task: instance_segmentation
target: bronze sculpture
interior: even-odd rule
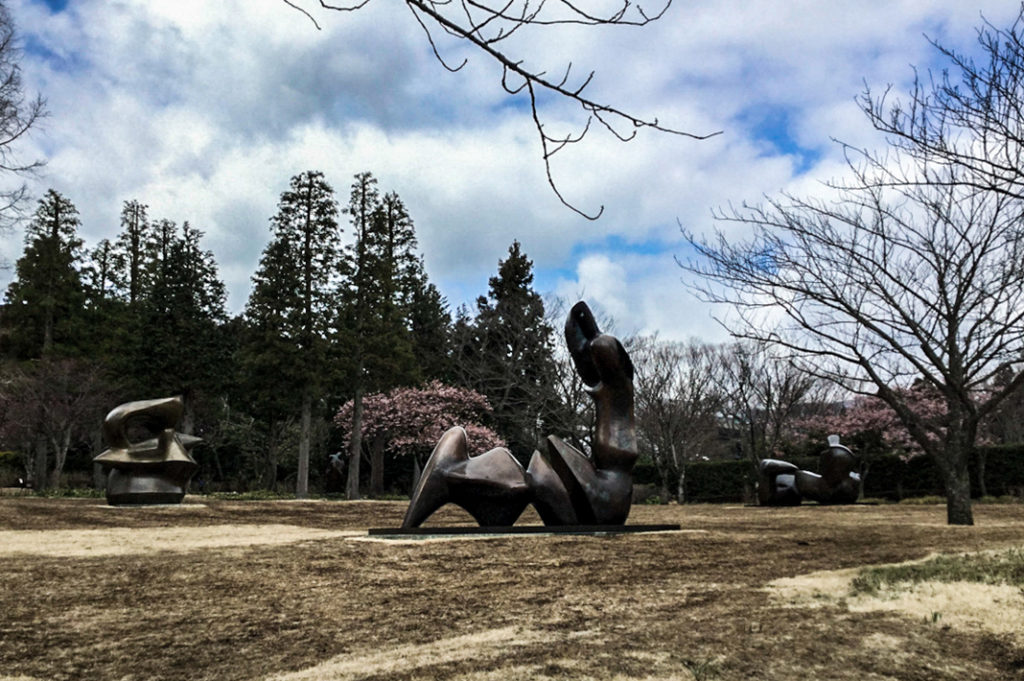
[[[791,463],[774,459],[763,459],[759,466],[758,497],[761,506],[782,506],[799,505],[805,498],[824,504],[853,504],[859,498],[861,477],[859,472],[860,460],[851,450],[840,443],[839,435],[831,435],[828,439],[829,447],[819,455],[819,474],[802,470]]]
[[[633,388],[633,365],[626,351],[615,337],[601,333],[587,304],[580,302],[573,307],[565,324],[565,338],[577,371],[595,402],[595,431],[592,455],[587,455],[555,436],[548,436],[546,452],[535,451],[526,469],[503,447],[475,456],[468,456],[465,431],[453,427],[442,436],[424,468],[401,527],[416,528],[441,506],[451,502],[467,510],[481,526],[511,526],[531,502],[546,525],[624,525],[630,509],[632,492],[632,470],[637,458]]]
[[[183,405],[181,396],[125,403],[112,410],[106,417],[103,424],[103,435],[109,448],[93,459],[107,472],[106,497],[110,505],[176,504],[182,502],[188,483],[199,466],[189,453],[190,449],[202,439],[176,432],[175,427],[182,416]],[[143,439],[133,442],[131,438],[141,435]]]

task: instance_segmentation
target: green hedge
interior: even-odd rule
[[[687,502],[741,502],[747,499],[754,488],[754,468],[748,460],[706,462],[687,464],[685,472],[685,493]]]
[[[905,498],[934,495],[944,496],[944,489],[939,471],[929,457],[921,456],[905,461],[894,454],[873,458],[865,478],[865,496],[898,500]],[[691,463],[686,466],[686,499],[692,502],[742,502],[748,500],[755,483],[754,467],[746,460]],[[985,473],[986,493],[992,496],[1024,496],[1024,444],[981,447],[971,460],[972,494],[976,497],[981,495],[981,487],[978,482],[979,458],[976,454],[984,454],[986,458]],[[653,465],[641,469],[638,465],[636,480],[648,484],[661,484]],[[817,471],[817,458],[798,458],[790,461],[805,470]]]

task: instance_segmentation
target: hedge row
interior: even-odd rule
[[[933,495],[945,496],[940,473],[930,458],[921,456],[905,461],[893,454],[874,458],[869,464],[864,482],[864,496],[899,500],[903,498]],[[686,468],[685,488],[686,500],[692,502],[742,502],[751,500],[756,480],[754,467],[746,460],[691,463]],[[997,496],[1007,495],[1024,496],[1024,444],[999,446],[980,447],[971,460],[972,494],[980,497],[982,489],[978,476],[982,457],[984,457],[985,491],[988,495]],[[634,480],[639,484],[662,484],[653,465],[640,463],[635,470]],[[802,469],[817,471],[817,458],[791,460]]]

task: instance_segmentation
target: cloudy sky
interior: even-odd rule
[[[149,217],[186,221],[204,230],[229,290],[228,309],[242,311],[279,195],[294,173],[321,169],[345,203],[353,174],[370,170],[385,191],[397,191],[411,212],[430,276],[454,307],[486,292],[487,282],[515,238],[534,261],[538,291],[592,301],[614,318],[619,332],[658,332],[667,338],[725,338],[710,310],[685,289],[674,257],[687,257],[678,225],[701,232],[713,229],[712,209],[788,189],[805,195],[843,170],[834,137],[863,146],[880,146],[853,101],[864,88],[906,87],[914,64],[923,69],[937,65],[925,35],[957,49],[972,50],[981,15],[998,26],[1006,26],[1019,9],[1006,0],[862,0],[856,3],[801,0],[676,0],[660,21],[642,28],[550,28],[516,36],[515,56],[559,74],[571,60],[575,74],[595,70],[590,96],[690,133],[723,132],[704,142],[646,131],[626,145],[599,130],[554,158],[552,171],[565,197],[588,212],[604,206],[602,219],[591,223],[562,206],[547,185],[538,142],[527,103],[502,91],[499,68],[469,47],[436,35],[439,50],[448,62],[470,61],[458,74],[444,70],[408,9],[397,0],[374,0],[356,13],[336,13],[305,3],[321,28],[281,0],[8,0],[22,40],[25,85],[47,97],[50,115],[21,152],[48,160],[44,172],[30,185],[38,196],[52,186],[78,205],[87,246],[116,235],[122,202],[135,198],[149,205]],[[551,130],[572,131],[585,121],[578,111],[553,100],[541,112]],[[13,262],[23,248],[21,234],[5,237],[0,255]],[[12,276],[0,271],[0,286]]]

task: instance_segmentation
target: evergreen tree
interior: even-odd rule
[[[296,493],[300,498],[308,494],[308,472],[314,404],[322,395],[328,362],[328,344],[337,298],[336,282],[340,268],[338,209],[333,190],[319,171],[307,171],[292,178],[289,189],[281,195],[277,213],[272,219],[273,238],[263,255],[245,313],[253,334],[245,355],[249,370],[272,370],[269,376],[297,402],[300,416],[299,466]],[[278,398],[261,391],[261,397],[270,401],[264,407],[280,415]]]
[[[556,405],[554,356],[552,342],[553,329],[546,322],[542,297],[532,288],[533,266],[516,241],[510,246],[508,258],[499,262],[498,275],[489,279],[489,296],[477,298],[477,317],[471,321],[465,311],[456,322],[457,366],[460,383],[485,395],[493,407],[497,430],[508,442],[513,453],[525,460],[540,443]]]
[[[89,254],[89,261],[83,271],[86,276],[85,285],[90,302],[95,305],[102,301],[110,301],[117,297],[118,291],[123,290],[124,284],[117,274],[121,268],[116,253],[115,246],[107,239],[102,239]]]
[[[121,231],[114,245],[114,260],[117,270],[117,280],[123,284],[124,288],[121,293],[126,297],[130,305],[135,305],[144,294],[147,286],[146,278],[147,266],[151,244],[151,227],[147,216],[148,207],[136,200],[124,201],[121,217]]]
[[[396,386],[417,384],[422,378],[414,355],[410,330],[406,320],[408,304],[411,297],[409,286],[413,279],[418,261],[415,251],[417,244],[414,226],[402,201],[393,191],[383,197],[373,213],[369,229],[362,234],[365,241],[360,279],[363,289],[363,331],[361,339],[367,383],[364,388],[375,391],[388,390]]]
[[[252,278],[253,286],[244,313],[244,328],[240,342],[239,357],[248,409],[255,418],[254,425],[260,428],[263,438],[260,484],[267,489],[276,489],[277,468],[281,445],[280,432],[293,420],[302,386],[301,372],[297,370],[301,352],[292,335],[290,312],[298,307],[299,273],[296,268],[292,245],[288,241],[274,239],[265,247],[257,271]]]
[[[369,292],[374,283],[372,271],[368,264],[368,233],[371,228],[372,217],[379,203],[377,180],[368,171],[356,175],[351,188],[349,205],[347,209],[355,238],[346,255],[349,266],[349,277],[345,292],[345,304],[342,310],[342,320],[339,326],[339,346],[349,359],[349,371],[353,388],[352,408],[346,488],[346,498],[359,499],[359,483],[362,446],[362,420],[363,410],[362,399],[366,389],[364,379],[367,344],[363,341],[368,324],[370,297]]]
[[[355,175],[348,210],[356,239],[346,253],[351,273],[345,289],[345,304],[342,311],[340,345],[349,358],[352,392],[348,474],[346,493],[349,498],[357,498],[362,450],[362,396],[368,393],[386,392],[396,387],[417,385],[426,377],[417,349],[417,325],[421,334],[420,342],[429,342],[427,327],[443,325],[443,306],[439,311],[430,307],[432,301],[442,305],[439,295],[435,300],[428,297],[426,276],[416,249],[417,243],[414,224],[399,196],[392,191],[380,198],[376,180],[369,172]],[[447,344],[442,338],[437,346],[443,349]]]
[[[145,266],[149,289],[138,303],[137,325],[133,346],[134,375],[150,390],[162,394],[181,394],[184,399],[185,412],[181,429],[187,433],[193,432],[197,403],[203,394],[219,394],[227,378],[227,350],[219,330],[225,319],[225,287],[218,277],[213,253],[200,247],[203,233],[185,221],[180,231],[169,219],[155,222],[149,251],[153,257]]]
[[[43,357],[53,354],[75,354],[80,344],[81,314],[85,296],[79,268],[82,264],[82,242],[77,235],[79,224],[78,212],[73,202],[51,188],[39,202],[33,218],[26,229],[24,254],[16,263],[16,279],[10,285],[6,294],[7,308],[4,317],[9,346],[8,353],[20,359]]]
[[[421,259],[414,274],[410,278],[408,289],[409,297],[407,315],[411,335],[413,354],[417,359],[420,373],[424,381],[440,380],[445,381],[454,380],[451,350],[452,320],[446,301],[434,284],[428,281]]]
[[[37,209],[26,230],[26,248],[16,267],[17,278],[8,288],[3,322],[8,354],[15,358],[28,361],[5,367],[5,398],[15,417],[7,425],[15,428],[4,433],[5,440],[19,448],[36,487],[45,488],[49,483],[58,484],[70,448],[80,440],[82,429],[94,429],[96,404],[103,401],[104,380],[95,363],[74,358],[92,350],[83,335],[87,327],[84,315],[85,291],[82,280],[82,241],[77,237],[78,212],[70,200],[51,189],[39,200]]]

